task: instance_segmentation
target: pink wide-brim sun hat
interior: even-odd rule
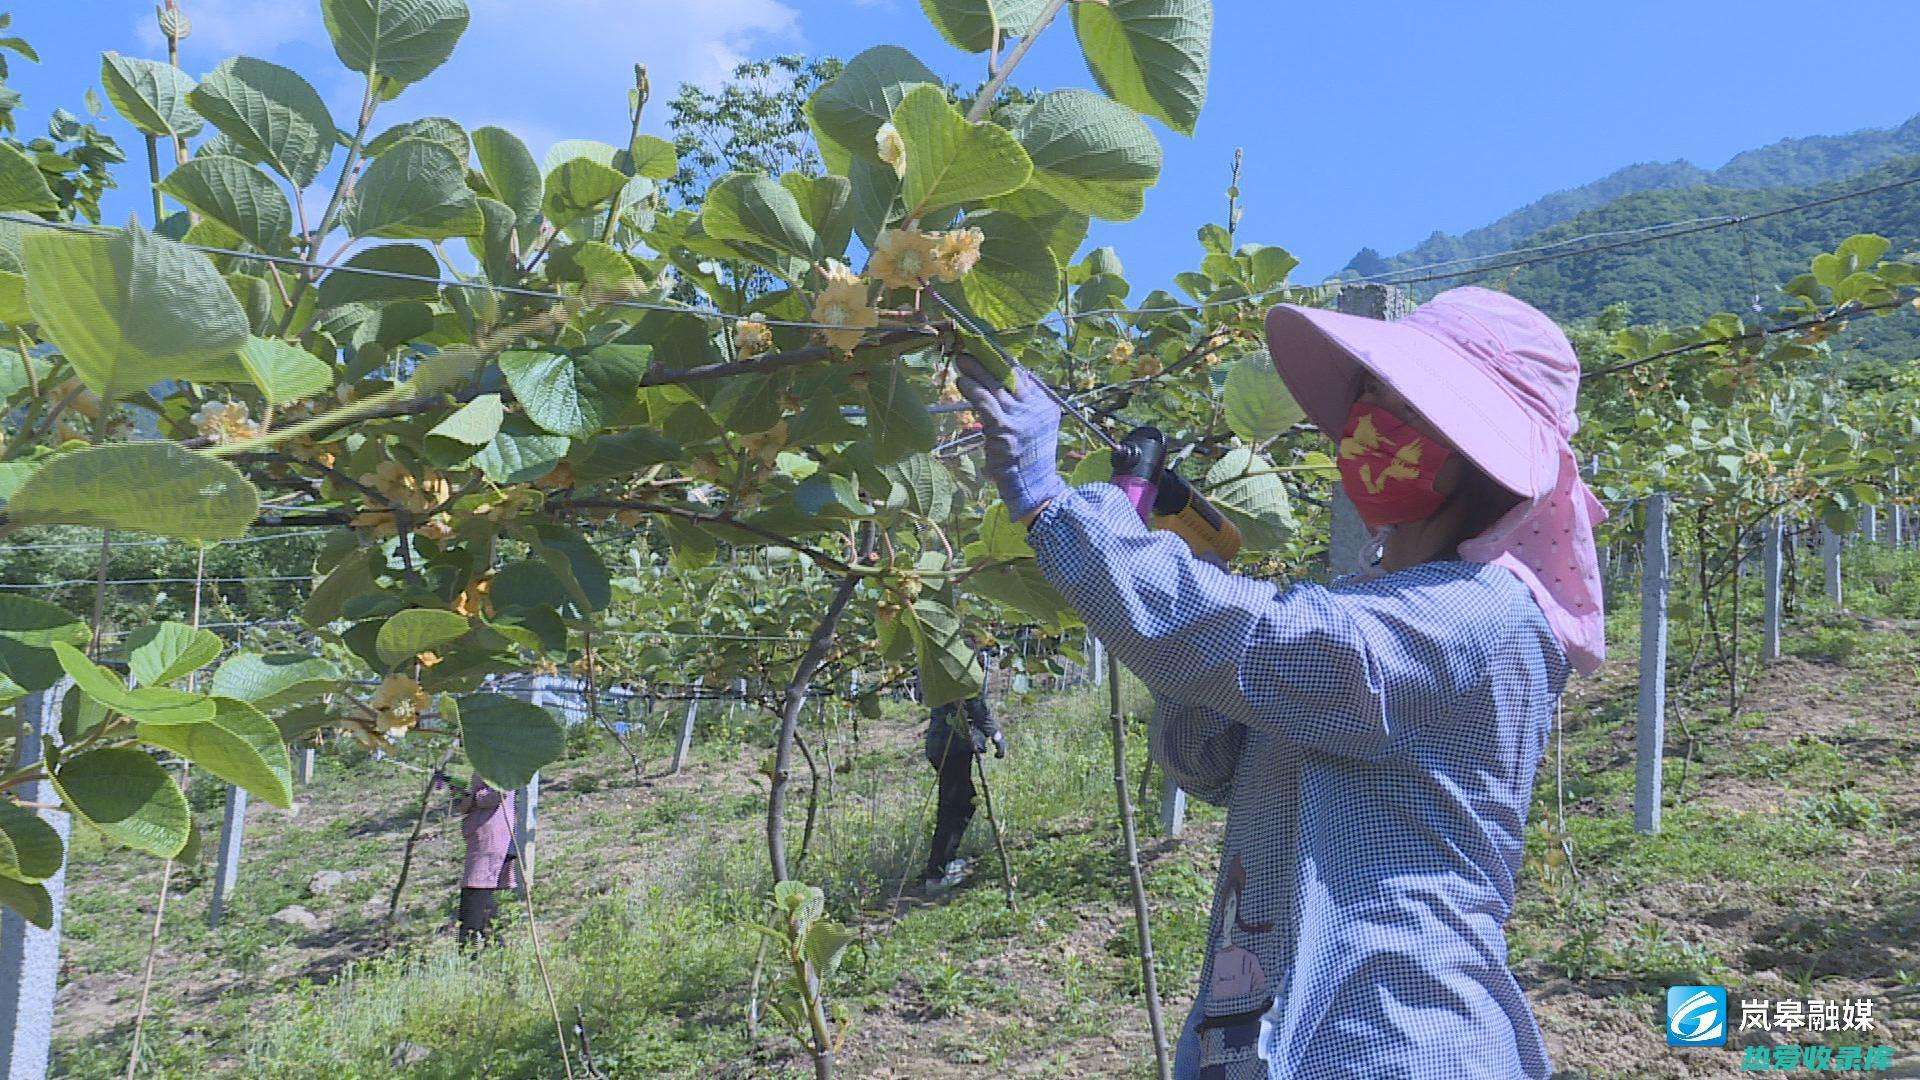
[[[1338,441],[1366,373],[1403,396],[1429,425],[1496,482],[1527,499],[1540,500],[1555,491],[1563,448],[1577,426],[1575,403],[1581,370],[1570,344],[1553,320],[1512,296],[1473,286],[1445,291],[1399,320],[1388,321],[1293,305],[1276,305],[1265,321],[1269,351],[1278,374],[1312,422],[1331,439]]]

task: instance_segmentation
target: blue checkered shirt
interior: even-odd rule
[[[1146,529],[1119,490],[1098,483],[1070,491],[1047,506],[1030,531],[1039,566],[1113,653],[1155,696],[1150,742],[1154,757],[1188,793],[1229,809],[1199,1000],[1182,1045],[1183,1071],[1206,1078],[1411,1078],[1495,1080],[1548,1077],[1550,1061],[1526,998],[1507,966],[1503,924],[1512,911],[1533,781],[1570,668],[1528,588],[1504,568],[1461,561],[1432,562],[1380,577],[1287,588],[1224,573],[1200,561],[1171,533]]]

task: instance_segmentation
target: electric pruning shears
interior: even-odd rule
[[[1035,375],[1034,382],[1064,413],[1072,416],[1097,437],[1112,453],[1112,483],[1128,497],[1144,523],[1173,533],[1185,541],[1196,556],[1212,555],[1228,563],[1240,552],[1244,540],[1239,530],[1174,470],[1167,467],[1168,445],[1165,435],[1154,426],[1137,427],[1119,442],[1044,380]],[[927,291],[960,327],[987,344],[1010,369],[1024,370],[988,330],[935,291]]]

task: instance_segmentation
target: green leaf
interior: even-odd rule
[[[1190,136],[1206,97],[1213,19],[1212,0],[1108,0],[1102,3],[1074,3],[1073,21],[1084,54],[1099,87],[1119,102]]]
[[[984,671],[956,613],[949,606],[934,599],[923,597],[913,603],[913,634],[920,674],[923,703],[930,708],[967,699],[980,693],[984,682]]]
[[[483,446],[492,441],[498,433],[506,414],[500,394],[486,394],[476,398],[445,418],[428,433],[430,439],[445,439],[461,445],[471,454],[471,448]]]
[[[323,19],[338,58],[350,69],[381,80],[381,97],[391,99],[406,86],[423,80],[449,58],[470,19],[465,0],[321,0]]]
[[[758,244],[801,259],[812,259],[819,238],[808,223],[793,193],[764,174],[737,172],[729,174],[711,187],[703,205],[700,221],[707,235],[717,239]]]
[[[713,563],[717,552],[717,544],[713,535],[697,525],[677,518],[666,517],[659,520],[672,551],[672,566],[682,570],[697,570]]]
[[[548,432],[578,438],[591,437],[633,404],[646,361],[635,359],[626,346],[604,346],[582,356],[538,352],[512,351],[501,354],[498,364],[528,417]]]
[[[204,121],[189,105],[189,96],[194,88],[194,80],[170,64],[141,58],[127,57],[111,50],[102,55],[101,81],[109,100],[119,114],[141,133],[157,137],[192,137],[203,129]]]
[[[300,703],[337,688],[341,684],[342,674],[332,662],[318,656],[296,653],[264,653],[237,652],[216,669],[209,687],[212,696],[243,700],[264,711]]]
[[[301,189],[313,183],[332,156],[338,130],[318,93],[300,75],[284,67],[247,56],[226,60],[194,88],[189,96],[190,105],[236,144]]]
[[[1004,502],[996,501],[987,510],[983,516],[975,541],[967,545],[966,552],[969,562],[982,563],[990,560],[1021,559],[1033,558],[1036,554],[1030,545],[1025,526],[1013,521]]]
[[[832,175],[809,177],[797,172],[789,172],[779,181],[793,196],[806,223],[817,236],[816,247],[819,258],[839,257],[845,252],[853,231],[854,217],[850,204],[852,185],[846,178]]]
[[[932,450],[936,442],[936,428],[925,401],[902,366],[890,364],[873,374],[865,394],[866,418],[871,437],[870,443],[875,460],[882,465],[897,461],[912,453]]]
[[[634,175],[656,180],[671,179],[679,170],[677,150],[673,144],[656,136],[643,134],[635,137],[629,149]]]
[[[1086,240],[1091,221],[1087,214],[1071,210],[1052,196],[1041,191],[1037,184],[1031,184],[1019,191],[987,203],[989,209],[1009,213],[1027,222],[1042,237],[1058,266],[1065,267],[1073,264],[1075,255]]]
[[[824,980],[832,976],[837,970],[849,946],[858,938],[857,934],[830,919],[821,918],[809,925],[801,946],[818,979]]]
[[[214,710],[211,700],[202,695],[160,687],[129,688],[113,673],[94,664],[78,648],[57,641],[52,647],[63,669],[83,694],[107,708],[140,722],[157,725],[199,723],[210,719]]]
[[[209,374],[232,375],[231,356],[248,338],[247,316],[221,275],[204,255],[145,231],[136,224],[112,236],[37,233],[23,240],[28,304],[46,336],[69,362],[89,389],[104,396],[123,397],[168,379],[198,380]]]
[[[59,681],[63,673],[58,658],[48,646],[58,640],[74,646],[84,645],[91,636],[83,622],[55,605],[11,594],[0,595],[0,701],[13,700],[26,693],[48,689]]]
[[[10,211],[57,212],[60,206],[34,159],[10,143],[0,141],[0,210]]]
[[[1305,419],[1305,414],[1279,377],[1266,350],[1258,350],[1243,357],[1234,363],[1226,378],[1223,393],[1226,419],[1231,430],[1244,441],[1257,442],[1271,439]]]
[[[1037,621],[1048,633],[1056,633],[1080,624],[1079,616],[1060,593],[1050,585],[1036,566],[1030,563],[1006,566],[999,566],[976,573],[967,580],[966,590],[1007,606]]]
[[[465,635],[471,629],[467,617],[448,610],[429,608],[413,608],[395,614],[383,623],[376,638],[376,650],[380,660],[390,668],[395,667],[419,654],[448,644]]]
[[[327,274],[318,291],[318,307],[325,308],[351,303],[382,303],[415,300],[430,303],[438,299],[439,264],[430,248],[413,244],[389,244],[362,249]],[[383,274],[404,274],[429,281],[395,279]]]
[[[170,775],[147,753],[137,749],[121,747],[91,750],[66,759],[54,773],[53,782],[61,798],[78,819],[122,845],[165,859],[179,854],[188,842],[191,817],[186,799]]]
[[[26,301],[26,281],[24,275],[9,271],[0,271],[0,323],[20,324],[32,321],[32,315]]]
[[[313,591],[301,614],[301,621],[311,628],[318,629],[340,618],[347,600],[373,591],[375,584],[374,566],[379,554],[372,549],[359,549],[344,556]]]
[[[201,724],[155,727],[143,724],[137,727],[137,736],[143,741],[174,752],[229,783],[234,784],[284,809],[292,803],[291,762],[277,725],[246,701],[215,697],[216,712],[212,720]]]
[[[226,226],[260,251],[277,255],[287,248],[293,227],[294,211],[279,187],[263,172],[239,158],[222,155],[200,155],[173,171],[160,186],[163,191],[189,208]]]
[[[556,760],[565,749],[565,730],[547,711],[522,700],[500,694],[482,693],[462,695],[457,699],[457,716],[464,749],[476,772],[497,790],[515,790],[525,786],[540,768]]]
[[[239,361],[269,404],[278,405],[312,396],[333,386],[333,372],[326,362],[306,351],[282,340],[250,337],[238,354]]]
[[[938,88],[922,86],[909,91],[893,115],[893,122],[905,145],[907,165],[902,187],[909,217],[917,217],[937,209],[1006,195],[1028,183],[1034,168],[1027,154],[1010,132],[991,122],[969,123]]]
[[[942,295],[957,301],[991,326],[1004,327],[1027,325],[1042,319],[1056,305],[1061,285],[1060,271],[1044,237],[1025,221],[1004,211],[983,211],[969,215],[965,224],[979,228],[984,235],[980,259],[972,271],[956,282],[937,286]]]
[[[875,136],[881,125],[890,121],[909,90],[917,85],[944,86],[944,81],[906,50],[889,44],[865,50],[846,65],[839,75],[819,88],[807,102],[806,111],[812,126],[823,143],[836,144],[842,154],[878,163]],[[831,148],[822,145],[823,156]]]
[[[894,205],[900,190],[900,179],[891,167],[874,159],[857,157],[850,160],[848,172],[851,188],[849,201],[852,209],[853,230],[870,249],[892,218]]]
[[[618,433],[598,436],[587,443],[584,456],[575,459],[574,472],[576,485],[586,485],[619,476],[631,476],[653,465],[678,460],[684,452],[678,443],[652,428],[634,428]]]
[[[438,143],[447,147],[462,162],[466,161],[472,150],[472,145],[468,135],[456,120],[445,117],[426,117],[397,124],[382,133],[366,146],[365,153],[369,158],[379,156],[403,139],[416,138]]]
[[[53,907],[50,895],[43,884],[19,882],[10,878],[0,877],[0,903],[18,914],[30,924],[42,930],[51,930],[53,923]]]
[[[894,464],[880,468],[894,486],[893,495],[915,514],[937,521],[945,520],[951,512],[959,487],[948,468],[928,453],[915,453]]]
[[[36,884],[52,878],[59,870],[64,854],[64,847],[58,832],[37,813],[20,806],[10,800],[0,800],[0,877],[17,883]]]
[[[1161,147],[1141,117],[1103,95],[1079,89],[1066,89],[1043,95],[1012,130],[1033,161],[1033,185],[1073,210],[1106,220],[1129,221],[1138,217],[1144,206],[1144,192],[1156,183],[1162,166]]]
[[[465,182],[465,164],[442,144],[419,139],[405,139],[373,161],[356,184],[355,194],[344,215],[345,226],[353,237],[437,240],[455,236],[478,236],[486,224],[475,195]]]
[[[1207,499],[1240,529],[1249,549],[1269,550],[1283,546],[1294,525],[1289,498],[1279,475],[1273,472],[1273,463],[1266,455],[1242,448],[1231,450],[1212,466],[1206,475]]]
[[[548,172],[545,181],[543,212],[554,223],[566,224],[619,195],[629,178],[611,166],[585,157],[577,157],[563,161]]]
[[[1003,38],[1023,36],[1045,7],[1045,0],[920,0],[923,10],[940,34],[952,45],[970,53],[985,52],[993,47],[996,29]]]
[[[541,433],[522,417],[509,417],[498,434],[472,458],[471,464],[496,483],[524,483],[544,476],[566,457],[570,444],[569,438]]]
[[[237,469],[223,461],[164,442],[101,445],[53,457],[22,485],[5,509],[15,524],[66,524],[131,531],[191,540],[233,539],[243,535],[258,513],[258,494]]]
[[[134,631],[128,639],[130,670],[138,684],[144,687],[161,687],[210,663],[219,656],[224,644],[216,633],[178,622],[164,621],[145,625]]]
[[[540,220],[544,189],[542,174],[525,144],[515,135],[501,128],[488,126],[476,129],[471,133],[474,150],[488,184],[500,201],[512,209],[523,248],[531,242]]]

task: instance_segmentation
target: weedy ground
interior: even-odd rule
[[[1651,837],[1633,832],[1635,661],[1629,650],[1568,694],[1561,791],[1551,753],[1541,768],[1521,896],[1509,929],[1510,951],[1558,1066],[1586,1079],[1739,1076],[1739,1051],[1667,1049],[1659,1015],[1667,984],[1725,984],[1733,997],[1874,997],[1884,1017],[1873,1037],[1834,1037],[1897,1047],[1896,1075],[1919,1075],[1920,1025],[1907,1018],[1920,983],[1920,784],[1920,566],[1911,557],[1859,552],[1847,612],[1803,596],[1782,660],[1751,678],[1733,711],[1712,641],[1676,632],[1662,830]],[[975,876],[946,898],[926,899],[916,884],[932,808],[917,719],[898,705],[855,730],[843,706],[807,715],[806,736],[823,768],[815,833],[797,875],[826,889],[832,911],[862,932],[832,990],[853,1019],[840,1060],[843,1076],[1151,1076],[1150,1047],[1117,825],[1102,689],[1000,701],[1013,752],[986,764],[1018,880],[1019,912],[1009,912],[984,815],[968,837]],[[177,867],[163,927],[141,1073],[168,1077],[549,1077],[563,1075],[522,903],[502,904],[503,944],[471,960],[450,945],[460,855],[458,824],[437,797],[396,925],[382,920],[424,777],[336,746],[291,811],[252,807],[238,893],[220,931],[206,929],[211,865]],[[768,879],[762,826],[770,720],[744,712],[708,716],[686,771],[662,777],[675,710],[655,716],[639,766],[589,728],[544,778],[532,891],[544,952],[579,1071],[578,1004],[596,1067],[608,1076],[801,1077],[812,1072],[769,1009],[756,1031],[747,1024],[758,938],[742,926],[759,912]],[[123,1073],[160,873],[78,832],[73,843],[54,1074],[102,1078]],[[1140,812],[1161,991],[1175,1030],[1196,986],[1220,834],[1219,811],[1197,805],[1183,838],[1159,836],[1152,799]],[[189,792],[208,840],[219,830],[221,787],[202,779]],[[1129,682],[1134,787],[1145,761],[1139,722],[1148,699]],[[1623,585],[1611,640],[1632,643],[1638,616]],[[1563,792],[1572,869],[1551,858]],[[808,799],[803,769],[790,820],[796,849]],[[1734,1041],[1816,1042],[1818,1035],[1743,1032]],[[402,757],[424,762],[432,748],[410,744]],[[1758,621],[1749,595],[1743,632]]]

